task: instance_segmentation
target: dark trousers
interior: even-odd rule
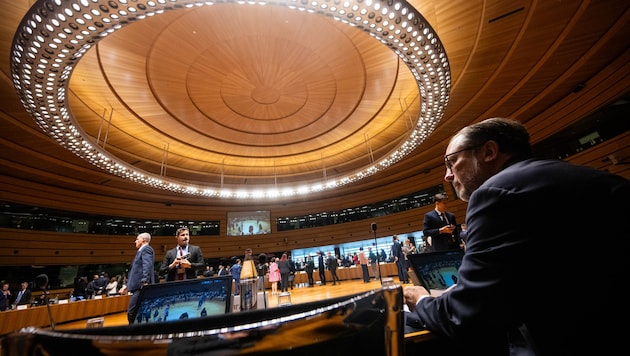
[[[284,292],[288,291],[289,283],[289,275],[290,273],[286,272],[288,273],[281,273],[281,292]]]
[[[336,268],[332,268],[330,269],[331,273],[333,282],[333,284],[337,284],[335,283],[339,282],[339,277],[337,275],[337,270]]]
[[[370,281],[369,271],[368,269],[368,265],[366,264],[361,264],[363,279],[363,281],[367,283],[368,282]]]
[[[134,315],[139,306],[138,304],[140,295],[140,290],[137,290],[131,294],[130,301],[129,300],[127,315],[129,324],[132,324]]]
[[[404,260],[399,260],[396,262],[398,275],[399,279],[401,283],[407,283],[408,281],[407,264],[405,260],[403,259]]]
[[[322,268],[320,268],[319,271],[320,280],[322,285],[325,285],[326,283],[326,279],[325,270]]]

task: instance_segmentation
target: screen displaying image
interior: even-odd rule
[[[227,219],[227,236],[235,236],[256,235],[267,234],[271,233],[270,211],[248,211],[246,212],[228,212]]]
[[[196,318],[230,313],[232,284],[232,276],[218,276],[207,278],[199,278],[191,280],[177,281],[153,284],[148,285],[140,290],[139,307],[133,319],[133,324],[164,322],[175,320]]]
[[[413,270],[425,288],[430,294],[430,290],[443,290],[457,283],[458,277],[458,271],[462,262],[463,252],[459,250],[444,251],[423,253],[408,255],[409,262]]]

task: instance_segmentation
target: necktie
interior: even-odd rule
[[[185,278],[185,269],[179,265],[177,271],[177,280],[184,280]],[[179,251],[180,253],[180,257],[182,257],[184,255],[183,250],[180,245]]]
[[[18,294],[17,298],[16,298],[15,302],[17,305],[20,301],[23,294],[23,293],[22,289]]]

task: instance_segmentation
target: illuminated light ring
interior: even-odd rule
[[[274,2],[221,0],[216,1],[172,0],[135,1],[125,0],[39,0],[29,10],[21,22],[15,34],[10,55],[12,79],[23,106],[41,128],[61,145],[92,164],[110,173],[138,183],[165,190],[204,197],[231,199],[254,199],[287,197],[332,189],[363,179],[391,166],[411,152],[433,132],[442,117],[449,98],[451,81],[449,65],[445,51],[436,33],[420,13],[405,1],[357,0],[278,0]],[[70,76],[82,56],[96,43],[110,34],[133,22],[168,11],[192,7],[225,4],[235,4],[284,7],[295,10],[329,17],[365,32],[394,51],[407,66],[417,82],[420,100],[420,113],[415,126],[406,140],[385,157],[349,175],[331,179],[326,182],[295,188],[272,185],[266,191],[260,188],[253,190],[191,185],[137,169],[113,156],[87,139],[71,113],[67,97]]]

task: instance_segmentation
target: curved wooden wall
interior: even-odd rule
[[[192,236],[191,243],[201,246],[205,258],[217,258],[242,255],[245,248],[252,248],[254,253],[273,252],[326,245],[333,245],[367,239],[374,236],[370,226],[372,222],[378,223],[377,237],[389,236],[395,233],[404,233],[422,230],[422,216],[434,206],[428,206],[372,219],[320,227],[278,232],[261,236],[227,237],[223,230],[221,236]],[[127,263],[131,261],[135,253],[134,236],[117,236],[74,233],[61,233],[14,229],[0,229],[0,247],[5,257],[0,260],[0,266],[61,265]],[[37,206],[48,206],[47,200],[56,200],[58,208],[117,216],[141,217],[152,216],[157,219],[180,220],[220,220],[222,231],[226,225],[226,210],[215,207],[201,206],[165,206],[147,202],[94,197],[83,192],[59,191],[55,188],[38,185],[24,181],[16,181],[4,176],[0,180],[2,193],[6,200]],[[570,157],[570,161],[609,171],[630,179],[630,131],[615,138]],[[440,181],[444,172],[441,167],[421,176],[404,179],[402,185],[394,184],[382,187],[383,196],[396,196],[431,186]],[[316,201],[294,204],[290,206],[276,205],[259,206],[255,208],[272,210],[272,219],[281,216],[290,216],[332,210]],[[161,261],[166,251],[175,245],[174,236],[155,236],[151,244],[156,251],[156,261]],[[449,210],[454,212],[459,222],[464,222],[466,203],[459,200],[450,199]],[[339,206],[349,207],[380,201],[382,197],[367,197],[363,200],[345,200],[342,195],[337,202]],[[12,185],[19,185],[26,188],[19,191],[31,191],[32,195],[12,193]],[[450,186],[445,184],[447,194],[454,196]],[[401,193],[405,184],[408,191]]]

